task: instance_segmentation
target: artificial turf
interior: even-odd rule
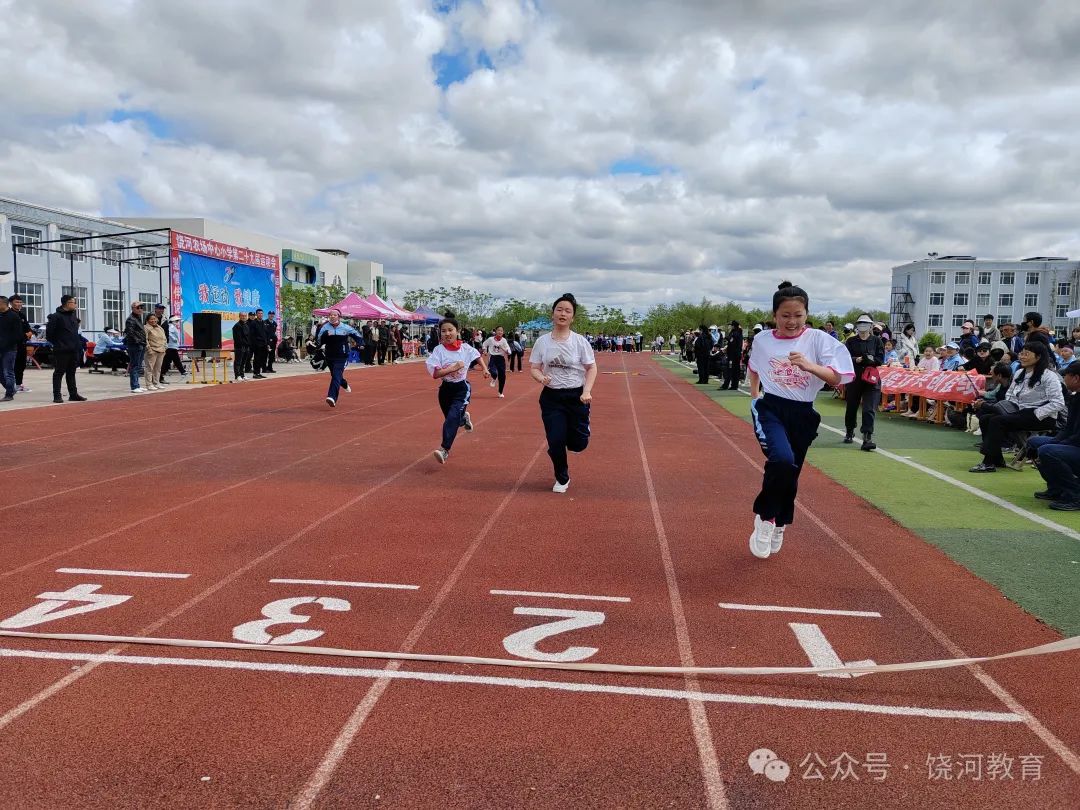
[[[1080,541],[922,472],[877,453],[860,451],[859,444],[843,444],[840,436],[823,428],[808,457],[808,462],[995,587],[1030,613],[1067,635],[1080,635]],[[1051,511],[1032,494],[1046,487],[1038,472],[1028,467],[1021,472],[1003,470],[990,474],[971,474],[967,470],[981,459],[974,447],[977,438],[963,431],[910,420],[890,414],[878,414],[873,440],[881,447],[1075,531],[1080,531],[1080,514]],[[720,391],[718,381],[706,386],[692,386],[738,417],[749,420],[749,398],[744,393]],[[844,429],[844,403],[825,391],[814,405],[823,416],[823,425]],[[660,362],[691,384],[697,374],[685,365],[662,355]]]

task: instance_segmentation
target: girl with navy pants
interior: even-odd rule
[[[444,416],[441,447],[433,452],[433,457],[441,464],[445,464],[459,429],[463,427],[468,432],[473,431],[473,424],[467,410],[471,396],[471,388],[467,380],[468,371],[473,362],[479,362],[485,378],[489,376],[488,368],[480,354],[474,347],[460,340],[458,323],[449,312],[439,325],[441,341],[429,355],[425,363],[427,369],[434,379],[441,380],[437,398]]]
[[[845,346],[823,331],[807,328],[808,296],[804,290],[784,281],[773,297],[774,330],[761,332],[755,337],[748,362],[748,374],[752,399],[751,416],[757,438],[767,458],[761,490],[754,503],[754,529],[749,542],[751,553],[762,560],[781,550],[785,528],[792,523],[799,478],[806,455],[816,436],[821,417],[813,408],[814,398],[826,383],[834,386],[854,380],[852,358]]]

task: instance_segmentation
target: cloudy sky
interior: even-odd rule
[[[570,289],[583,301],[645,310],[654,303],[701,297],[761,304],[783,277],[805,284],[817,308],[886,305],[890,267],[931,251],[999,258],[1080,254],[1080,4],[1034,0],[868,3],[833,0],[263,0],[0,0],[0,194],[100,215],[199,215],[384,262],[394,296],[414,287],[460,284],[505,296],[546,299]]]

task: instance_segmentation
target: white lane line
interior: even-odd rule
[[[858,611],[827,609],[817,609],[783,606],[756,605],[733,603],[719,603],[719,607],[730,610],[773,612],[787,612],[804,614],[827,615],[873,618],[881,618],[881,614],[873,611]]]
[[[749,695],[705,692],[525,678],[470,675],[453,673],[291,664],[249,661],[153,656],[61,652],[0,648],[0,659],[14,658],[138,666],[168,666],[254,672],[267,672],[301,676],[318,676],[383,680],[395,680],[505,687],[661,699],[775,707],[782,709],[802,709],[814,711],[831,711],[976,722],[1019,723],[1024,719],[1016,713],[991,711],[948,709],[915,706],[785,698],[762,695]]]
[[[682,667],[696,666],[691,645],[688,626],[669,545],[644,444],[629,375],[624,377],[644,477],[656,535],[660,551],[675,628],[676,639]],[[709,810],[726,810],[729,806],[704,702],[699,696],[702,692],[699,680],[695,675],[686,675],[684,679],[693,734],[699,754],[699,759]],[[626,362],[624,357],[621,364],[626,371]]]
[[[617,602],[628,603],[632,599],[625,597],[594,595],[571,594],[552,592],[539,592],[508,590],[490,590],[489,593],[493,595],[539,597],[562,599]]]
[[[949,484],[1019,516],[1074,540],[1080,541],[1080,532],[1018,506],[1004,499],[917,462],[906,456],[901,456],[879,447],[874,453],[897,462]],[[842,436],[845,432],[821,422],[820,428]],[[740,388],[739,392],[750,397],[749,392]]]
[[[882,573],[811,510],[797,499],[796,508],[805,515],[841,548],[851,556],[917,623],[926,632],[954,657],[963,658],[971,657],[911,602]],[[1025,725],[1076,774],[1080,775],[1080,757],[1052,732],[981,667],[976,664],[967,668],[979,682],[1011,711],[1020,716]],[[675,388],[665,375],[658,375],[668,388],[673,392],[689,407],[698,414],[711,429],[755,470],[762,472],[764,468],[719,427],[711,421],[705,413]]]
[[[57,568],[56,573],[83,574],[102,576],[116,576],[150,578],[181,579],[189,578],[190,574],[131,571],[99,569],[71,568]]]
[[[387,583],[378,583],[343,581],[327,580],[301,579],[269,579],[270,584],[298,584],[366,588],[410,590],[419,590],[420,586],[416,585],[411,585]]]
[[[310,808],[333,776],[375,705],[400,669],[401,661],[391,661],[384,669],[375,671],[377,679],[346,721],[313,773],[289,806],[295,810],[304,810]],[[445,580],[430,604],[401,645],[400,652],[410,652],[440,610],[459,580],[467,566],[523,484],[544,449],[542,443],[526,465],[512,488],[503,498]]]

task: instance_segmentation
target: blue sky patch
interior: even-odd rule
[[[118,109],[112,111],[109,117],[110,121],[118,123],[131,120],[143,123],[150,132],[157,138],[170,138],[173,134],[173,127],[168,121],[152,111],[146,110],[124,110]]]
[[[474,72],[479,69],[494,70],[494,65],[489,55],[482,49],[475,53],[466,49],[455,52],[442,51],[433,56],[431,62],[437,85],[444,90],[454,83],[464,81]]]
[[[673,167],[662,166],[640,157],[632,157],[618,160],[612,163],[609,168],[609,173],[613,175],[630,174],[644,176],[656,176],[665,171],[671,171]]]

